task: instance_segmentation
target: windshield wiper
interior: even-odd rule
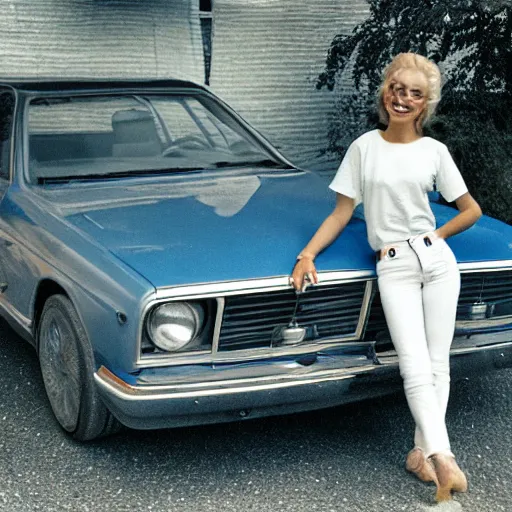
[[[71,182],[94,181],[100,181],[106,179],[113,179],[131,177],[136,177],[148,175],[159,175],[183,172],[199,172],[206,169],[202,167],[174,167],[176,168],[153,169],[149,169],[125,171],[120,171],[105,173],[99,173],[83,175],[44,176],[37,178],[37,184],[49,184]]]
[[[218,168],[233,167],[250,167],[255,166],[255,167],[278,168],[290,168],[287,164],[269,159],[260,159],[262,160],[232,161],[220,161],[212,163],[212,167]]]

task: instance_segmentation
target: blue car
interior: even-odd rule
[[[117,431],[121,425],[143,429],[204,424],[316,409],[388,393],[400,386],[397,361],[382,312],[376,282],[374,255],[366,240],[364,217],[357,213],[337,241],[317,258],[320,283],[297,295],[287,281],[296,256],[334,206],[335,198],[322,177],[295,167],[229,107],[205,87],[181,80],[101,81],[40,81],[0,81],[0,312],[7,322],[37,349],[45,390],[58,423],[73,437],[84,442]],[[462,285],[452,355],[454,377],[512,365],[512,227],[484,216],[473,228],[449,240],[462,272]],[[439,223],[456,214],[448,205],[432,204]]]

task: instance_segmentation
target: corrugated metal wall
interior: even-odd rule
[[[334,167],[337,157],[323,154],[328,144],[328,133],[336,95],[326,90],[316,91],[315,84],[318,74],[323,70],[326,54],[333,37],[339,33],[349,33],[368,13],[367,0],[213,0],[213,20],[214,26],[212,67],[210,80],[213,90],[222,96],[294,161],[300,165],[321,170]],[[2,0],[0,16],[0,76],[123,77],[182,77],[204,82],[204,58],[197,0]]]
[[[0,25],[0,76],[125,77],[171,77],[188,78],[202,82],[204,78],[204,64],[198,12],[198,0],[1,0]]]
[[[317,91],[315,85],[318,74],[323,70],[327,51],[334,36],[340,33],[350,33],[354,26],[368,15],[368,3],[364,0],[214,0],[213,9],[214,28],[211,87],[284,152],[295,163],[320,170],[332,169],[338,163],[336,157],[321,154],[328,144],[329,121],[334,111],[335,94],[325,90]]]

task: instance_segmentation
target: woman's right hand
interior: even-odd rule
[[[318,284],[318,275],[312,258],[304,256],[299,260],[297,260],[290,279],[290,284],[299,292],[303,292],[309,284]]]
[[[351,218],[355,205],[354,199],[339,193],[336,193],[336,206],[332,213],[326,218],[311,240],[300,254],[290,277],[290,285],[294,287],[297,292],[304,291],[308,284],[318,284],[318,275],[313,261],[316,256],[336,239]]]

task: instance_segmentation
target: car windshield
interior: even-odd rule
[[[176,94],[131,95],[38,98],[31,101],[29,107],[29,173],[31,181],[42,183],[76,180],[102,179],[176,172],[190,172],[217,168],[253,166],[273,168],[286,167],[217,101],[204,93],[192,92]]]

